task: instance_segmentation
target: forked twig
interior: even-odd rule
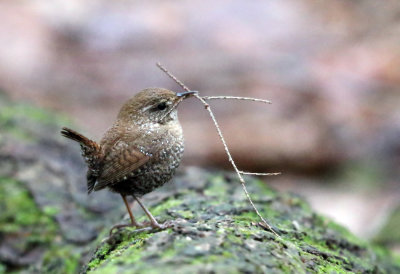
[[[241,171],[239,172],[243,175],[261,176],[274,176],[282,174],[280,173],[282,172],[270,173],[262,173],[250,172]]]
[[[267,100],[254,98],[248,97],[229,96],[203,96],[202,98],[206,100],[223,99],[230,99],[243,100],[247,100],[255,102],[260,102],[264,103],[271,104],[271,101]]]
[[[156,64],[158,68],[162,70],[164,72],[173,80],[186,91],[192,91],[187,87],[179,80],[173,75],[163,66],[162,67],[161,63],[157,62]]]
[[[218,134],[221,140],[223,145],[229,161],[237,174],[240,181],[243,189],[247,198],[257,215],[262,221],[267,228],[278,237],[281,237],[277,233],[268,223],[263,217],[253,202],[247,190],[246,183],[242,175],[243,174],[249,174],[251,173],[244,172],[239,170],[234,161],[218,123],[213,112],[212,111],[210,106],[205,100],[205,99],[198,94],[193,95],[203,103],[211,118],[216,128]],[[190,91],[190,89],[188,88],[164,67],[159,63],[157,63],[157,66],[186,91]],[[221,97],[217,99],[222,99]],[[213,97],[209,97],[209,99],[211,98]]]

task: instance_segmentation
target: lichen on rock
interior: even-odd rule
[[[122,210],[111,194],[101,193],[101,197],[107,196],[106,202],[99,202],[86,195],[84,178],[85,168],[77,147],[63,140],[59,134],[60,126],[68,124],[68,120],[52,113],[30,105],[13,102],[0,93],[0,254],[0,272],[24,271],[44,273],[76,273],[85,260],[84,255],[90,249],[90,245],[104,227],[113,223]]]
[[[87,197],[85,179],[85,166],[79,152],[79,148],[58,136],[60,128],[66,120],[31,106],[26,109],[4,97],[0,94],[0,273],[24,271],[31,273],[75,273],[79,271],[91,273],[154,273],[171,272],[182,273],[226,272],[306,273],[323,272],[400,273],[400,260],[393,257],[385,248],[375,247],[351,234],[347,230],[328,219],[315,213],[302,198],[292,194],[277,192],[267,187],[263,181],[247,177],[248,189],[261,212],[279,232],[282,237],[277,237],[257,224],[259,220],[246,199],[235,174],[215,171],[211,172],[197,168],[182,168],[171,182],[144,197],[144,202],[160,221],[174,220],[174,226],[164,231],[139,232],[132,228],[121,229],[108,238],[109,228],[118,221],[128,222],[127,218],[120,220],[125,211],[118,195],[103,190]],[[141,212],[138,220],[143,222],[146,218]],[[135,206],[135,214],[140,212]]]
[[[131,228],[121,230],[102,242],[85,269],[89,273],[140,273],[144,272],[159,273],[165,272],[190,273],[219,272],[229,273],[248,272],[282,273],[331,272],[342,273],[351,271],[363,273],[386,273],[400,271],[400,264],[395,262],[388,253],[384,254],[378,252],[368,243],[357,238],[345,229],[326,218],[314,213],[306,202],[296,195],[275,192],[267,187],[259,180],[248,178],[248,187],[256,204],[264,215],[279,230],[281,237],[277,237],[257,224],[258,219],[242,192],[240,184],[233,174],[217,172],[209,173],[202,169],[188,168],[185,173],[178,176],[172,184],[159,191],[158,198],[148,199],[153,211],[157,211],[160,220],[175,220],[175,225],[168,230],[150,233],[138,232]]]

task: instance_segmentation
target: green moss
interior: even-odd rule
[[[224,178],[222,175],[214,175],[209,178],[209,186],[204,192],[205,195],[210,196],[220,195],[223,193],[227,193],[228,189],[228,185],[225,183]]]
[[[125,270],[124,272],[119,269],[117,265],[111,264],[107,264],[106,266],[100,269],[96,269],[91,272],[92,273],[97,273],[101,274],[106,273],[119,273],[117,274],[123,273],[127,273]]]
[[[61,210],[57,207],[51,206],[44,206],[42,210],[44,211],[42,212],[48,216],[53,216],[57,215],[60,211]]]
[[[196,257],[196,258],[192,260],[191,264],[193,265],[200,264],[209,264],[220,261],[225,260],[227,257],[220,255],[205,255],[207,256],[202,256]]]
[[[58,246],[54,241],[57,235],[58,227],[50,214],[42,211],[38,208],[30,194],[27,190],[23,183],[12,179],[4,178],[0,177],[0,233],[4,238],[16,239],[8,244],[17,252],[22,254],[29,253],[32,248],[54,246]],[[65,257],[65,253],[59,247],[51,251],[51,256],[58,257],[60,262],[66,264],[65,269],[76,269],[76,260]],[[63,273],[72,273],[72,271]],[[60,266],[60,263],[55,264]],[[51,273],[58,273],[56,272],[48,272]]]
[[[348,273],[351,269],[355,272],[375,272],[379,264],[383,272],[393,268],[393,260],[389,253],[385,256],[383,251],[375,253],[367,243],[357,238],[346,229],[334,223],[329,219],[313,213],[309,205],[300,198],[294,195],[273,193],[257,180],[248,180],[249,189],[261,214],[282,231],[281,237],[276,237],[256,224],[260,219],[242,196],[240,184],[232,178],[228,183],[224,182],[227,176],[210,176],[204,191],[200,193],[187,189],[153,207],[152,212],[160,217],[169,219],[173,216],[180,218],[178,226],[165,232],[135,235],[128,230],[121,231],[124,239],[101,256],[101,251],[96,252],[95,259],[89,265],[95,273],[107,273],[111,272],[126,273],[163,273],[167,272],[194,273],[210,270],[217,272],[243,272],[256,273],[260,272],[295,273]],[[296,221],[297,225],[292,224]]]
[[[393,254],[386,248],[382,246],[379,246],[375,244],[371,246],[378,259],[384,261],[388,264],[389,264],[392,262],[396,265],[400,272],[400,255],[398,254]]]
[[[400,255],[398,254],[396,255],[394,255],[393,258],[395,263],[400,270]]]
[[[400,242],[400,205],[395,209],[393,211],[388,218],[386,223],[381,230],[378,235],[374,238],[374,242],[389,245],[395,244],[399,244]]]
[[[251,184],[255,186],[257,189],[258,190],[257,193],[261,194],[263,197],[268,196],[276,196],[277,194],[275,191],[270,188],[266,182],[253,177],[248,176],[247,175],[245,179],[247,183],[247,181],[251,181]]]
[[[319,265],[317,269],[318,273],[328,273],[332,274],[349,273],[353,273],[349,271],[347,271],[340,266],[341,265],[326,264],[324,265]]]
[[[342,238],[343,238],[350,243],[358,246],[361,248],[367,248],[368,244],[367,242],[357,237],[353,234],[346,228],[336,223],[331,220],[329,220],[327,226],[329,228],[337,232],[338,234],[339,232]]]
[[[165,213],[167,210],[172,208],[178,206],[184,202],[182,200],[174,199],[171,198],[159,205],[155,207],[150,210],[154,216],[158,216]]]
[[[248,211],[250,212],[246,212],[242,213],[239,215],[234,216],[233,219],[234,220],[236,224],[241,224],[245,223],[248,224],[250,222],[257,220],[258,216],[257,215],[254,211]]]
[[[141,251],[141,247],[142,247],[144,243],[144,239],[135,239],[130,243],[126,243],[122,244],[116,249],[112,251],[104,258],[108,260],[108,261],[105,267],[109,267],[116,264],[117,265],[121,263],[125,260],[127,260],[133,264],[139,261],[143,255]]]
[[[21,235],[26,235],[26,242],[33,243],[49,243],[54,238],[57,228],[54,221],[47,215],[39,210],[32,198],[22,183],[11,179],[4,178],[0,178],[0,208],[2,213],[0,216],[0,233],[7,234],[21,233]]]
[[[79,266],[79,262],[80,256],[79,252],[80,250],[75,247],[71,245],[62,246],[58,245],[54,245],[44,254],[42,262],[43,266],[42,267],[42,272],[49,273],[49,274],[54,273],[54,274],[59,273],[66,273],[68,274],[77,273]]]
[[[230,243],[239,244],[243,244],[243,239],[239,236],[237,236],[233,234],[227,234],[226,236],[226,240],[230,242]]]
[[[11,102],[5,106],[0,107],[0,128],[4,133],[9,135],[18,140],[27,141],[34,141],[36,137],[32,130],[32,125],[37,123],[42,126],[49,126],[70,125],[71,121],[63,116],[38,108],[28,104],[14,104]]]
[[[25,130],[20,127],[16,126],[11,122],[7,122],[6,124],[0,124],[0,127],[2,130],[4,132],[16,139],[18,140],[27,141],[33,141],[34,139],[31,134],[30,134]]]
[[[250,211],[246,211],[239,214],[241,215],[234,215],[233,218],[234,221],[237,225],[241,225],[245,227],[249,224],[253,222],[260,222],[259,217],[256,213],[256,212],[252,210]],[[258,208],[262,216],[272,223],[276,223],[276,217],[279,217],[279,212],[273,210],[269,210],[265,208],[260,207]],[[282,226],[282,223],[279,219],[278,224]]]
[[[141,252],[141,247],[143,247],[145,240],[147,238],[151,236],[148,234],[143,234],[147,237],[145,238],[137,238],[132,242],[127,245],[126,244],[126,243],[122,246],[127,249],[123,251],[125,256],[127,256],[128,260],[133,263],[138,262],[143,256],[144,255],[142,251]],[[111,254],[114,258],[117,264],[119,260],[121,263],[122,261],[120,257],[119,258],[120,253],[116,252],[117,253]]]
[[[154,233],[135,233],[133,228],[129,228],[118,235],[119,239],[119,243],[112,245],[107,242],[101,245],[99,249],[97,250],[93,259],[88,263],[87,268],[88,271],[93,271],[97,274],[96,269],[101,265],[101,273],[109,273],[106,271],[114,269],[114,264],[119,264],[121,259],[128,257],[130,262],[137,262],[143,254],[139,251],[144,244],[146,239],[152,236]],[[102,265],[106,261],[106,265]],[[122,257],[122,253],[124,256]]]
[[[106,244],[101,245],[99,249],[96,252],[93,260],[90,261],[87,266],[89,270],[97,268],[100,263],[104,260],[107,259],[108,256],[111,251],[111,245],[110,245],[106,243]]]
[[[233,256],[234,255],[230,252],[226,250],[224,250],[222,254],[223,257],[228,258],[232,258]]]
[[[42,124],[48,124],[52,125],[59,124],[69,124],[72,122],[65,117],[60,115],[56,115],[49,111],[39,108],[33,106],[28,104],[11,104],[0,109],[0,122],[2,122],[19,119],[26,119],[32,122],[38,122]]]
[[[183,210],[185,211],[181,211],[177,212],[179,215],[186,219],[192,219],[194,216],[193,212],[188,210]]]
[[[162,254],[161,257],[165,259],[167,259],[175,256],[177,252],[176,252],[175,248],[168,248],[170,249],[166,249]]]

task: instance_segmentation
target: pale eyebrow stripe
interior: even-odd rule
[[[143,113],[144,112],[154,107],[154,105],[150,105],[142,109]]]
[[[168,105],[170,106],[171,104],[171,102],[167,100],[165,100],[158,102],[147,106],[144,108],[142,108],[142,112],[144,112],[154,107],[160,103],[164,103],[164,102]]]

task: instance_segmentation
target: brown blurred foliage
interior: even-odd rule
[[[377,167],[383,175],[377,184],[399,192],[400,136],[400,2],[394,0],[376,1],[317,1],[313,0],[287,1],[136,1],[22,1],[3,0],[0,4],[0,86],[18,100],[26,100],[64,112],[71,116],[86,134],[98,139],[112,122],[123,102],[139,90],[153,85],[178,91],[179,87],[156,68],[155,61],[161,61],[189,87],[206,95],[230,95],[258,97],[273,100],[273,105],[269,106],[246,102],[212,102],[234,156],[242,169],[252,171],[283,171],[287,173],[317,174],[341,168],[349,163],[358,162]],[[198,102],[191,100],[181,106],[180,116],[186,136],[185,164],[228,167],[222,146],[206,113]]]

